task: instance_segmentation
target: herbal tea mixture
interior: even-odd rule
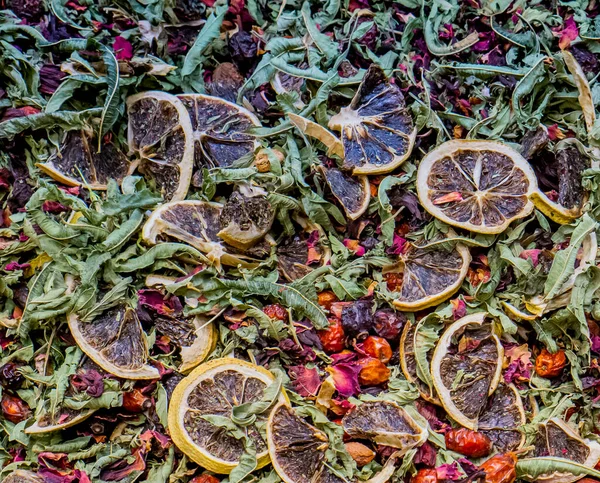
[[[600,83],[600,4],[594,0],[229,0],[0,0],[0,481],[7,483],[275,483],[600,482],[600,275],[597,232],[600,209]]]

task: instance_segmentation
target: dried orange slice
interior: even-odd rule
[[[392,171],[409,158],[412,151],[416,135],[412,119],[405,107],[404,97],[399,87],[389,82],[381,68],[372,63],[349,106],[342,108],[340,112],[331,118],[328,125],[330,129],[340,131],[344,150],[344,158],[343,169],[350,170],[355,174],[384,174]]]
[[[398,262],[392,266],[384,267],[384,273],[400,273],[402,277],[402,285],[394,291],[397,296],[393,301],[394,306],[399,310],[408,311],[416,311],[439,304],[454,294],[460,287],[467,273],[471,258],[469,250],[463,244],[457,244],[450,248],[435,245],[431,246],[420,246],[408,242],[403,251],[398,257]]]
[[[502,143],[491,141],[454,140],[446,142],[429,153],[420,163],[417,175],[417,190],[419,199],[423,207],[433,216],[451,225],[478,233],[494,234],[503,232],[512,221],[526,216],[533,211],[534,205],[528,198],[537,190],[537,181],[534,173],[528,162],[516,151]]]
[[[167,201],[184,199],[186,195],[191,181],[194,161],[194,134],[190,117],[184,105],[177,97],[163,92],[149,91],[132,96],[127,99],[127,106],[129,119],[128,128],[128,142],[130,151],[138,159],[140,171],[153,183]]]
[[[424,443],[429,435],[427,429],[420,427],[408,413],[399,405],[391,401],[375,401],[371,402],[364,402],[353,409],[344,416],[342,422],[345,432],[355,438],[372,440],[376,443],[401,449],[401,454]]]
[[[224,205],[217,203],[198,201],[177,201],[163,204],[152,213],[142,228],[142,237],[145,242],[151,245],[159,243],[160,239],[173,238],[186,243],[205,253],[210,261],[219,267],[221,263],[226,265],[250,267],[255,265],[258,261],[245,255],[234,253],[232,247],[227,246],[218,234],[221,230],[220,216]]]
[[[354,220],[358,218],[367,210],[370,200],[370,184],[367,176],[354,176],[347,174],[336,168],[328,168],[321,165],[319,168],[323,175],[332,193],[342,206],[347,216],[350,220]]]
[[[438,341],[431,362],[431,373],[435,389],[442,404],[448,415],[458,423],[470,429],[477,430],[480,417],[487,405],[488,396],[492,395],[498,386],[501,377],[503,357],[503,348],[498,338],[493,332],[492,323],[486,323],[486,313],[476,313],[463,317],[449,326]]]
[[[79,186],[84,185],[95,190],[105,190],[109,179],[115,179],[118,183],[126,176],[132,173],[135,165],[131,164],[123,152],[113,142],[103,142],[99,153],[97,141],[88,131],[68,131],[58,153],[50,158],[47,162],[35,164],[43,172],[55,180],[68,186]]]
[[[169,404],[168,423],[171,436],[176,446],[190,458],[203,467],[216,473],[228,474],[237,465],[244,450],[243,442],[228,434],[226,430],[211,423],[206,417],[215,416],[231,418],[235,407],[243,404],[257,402],[262,399],[265,389],[275,381],[274,376],[264,368],[242,360],[231,358],[214,359],[200,365],[178,384],[174,391]],[[261,434],[260,428],[266,424],[269,415],[274,409],[267,409],[268,412],[257,414],[253,423],[245,425],[244,429],[255,445],[259,469],[269,463],[269,454],[266,441]],[[284,392],[280,392],[275,403],[286,403],[286,398]]]
[[[260,126],[260,122],[256,116],[246,109],[233,103],[220,98],[201,94],[184,94],[178,96],[188,111],[191,121],[195,144],[195,158],[196,166],[221,167],[230,167],[237,160],[253,152],[258,144],[256,138],[246,133],[249,128]]]
[[[91,322],[82,322],[76,313],[67,314],[67,321],[73,338],[82,351],[104,370],[118,377],[129,379],[153,379],[159,377],[159,371],[147,363],[149,353],[147,341],[139,320],[134,309],[124,304],[122,304],[104,311]]]

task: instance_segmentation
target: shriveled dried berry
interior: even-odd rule
[[[31,411],[27,403],[17,396],[13,396],[7,393],[2,396],[2,401],[1,403],[3,416],[8,420],[16,424],[30,417],[31,415]]]
[[[392,350],[387,340],[381,337],[375,336],[370,336],[365,339],[363,345],[363,349],[365,353],[374,358],[378,359],[385,364],[389,362],[392,356]]]
[[[130,412],[139,413],[144,411],[151,407],[152,403],[151,399],[143,394],[139,389],[135,389],[131,392],[127,392],[123,394],[123,408]]]
[[[320,306],[327,310],[330,310],[332,304],[339,301],[335,293],[329,290],[318,293],[318,302]]]
[[[385,308],[375,312],[374,317],[374,331],[379,336],[392,341],[398,339],[406,322],[406,316],[402,313],[389,308]]]
[[[549,378],[557,377],[561,375],[567,362],[566,356],[564,350],[558,350],[555,354],[551,353],[544,348],[537,357],[535,363],[535,368],[536,372],[540,377]]]
[[[354,338],[360,334],[366,334],[373,326],[372,301],[361,300],[343,307],[341,317],[342,325],[346,334]]]
[[[477,458],[485,456],[489,454],[492,448],[492,442],[485,434],[464,428],[454,428],[447,431],[445,435],[446,448],[469,457]]]
[[[508,453],[504,454],[497,454],[480,465],[480,469],[484,470],[486,474],[485,483],[513,483],[516,479],[516,470],[515,468],[517,459],[514,453]]]
[[[345,348],[345,332],[339,320],[335,318],[329,318],[329,328],[317,332],[324,350],[328,353],[334,353],[339,352]]]
[[[5,387],[9,387],[14,388],[21,384],[23,380],[23,377],[19,370],[20,365],[14,362],[10,362],[0,367],[0,383]]]
[[[436,469],[431,469],[425,468],[419,470],[411,479],[411,483],[437,483],[438,479]]]
[[[280,320],[284,321],[288,319],[288,313],[286,309],[282,305],[278,304],[271,304],[273,305],[268,305],[263,308],[264,313],[271,318]]]
[[[364,386],[377,386],[386,383],[389,379],[391,371],[384,363],[377,359],[373,358],[366,358],[358,361],[359,366],[361,367],[358,377],[359,383]]]

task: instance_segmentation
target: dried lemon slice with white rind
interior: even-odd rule
[[[67,314],[67,321],[73,338],[82,351],[99,366],[106,371],[118,377],[128,379],[153,379],[159,377],[159,371],[147,363],[149,354],[147,341],[139,320],[134,309],[124,304],[122,304],[105,311],[90,322],[82,322],[75,313]]]
[[[170,237],[186,243],[206,254],[208,259],[218,267],[222,263],[226,265],[250,267],[257,265],[258,261],[243,254],[231,253],[229,248],[218,235],[221,229],[220,218],[223,206],[218,203],[199,201],[177,201],[163,204],[152,213],[142,228],[142,237],[145,242],[151,245],[158,244],[160,237]]]
[[[128,141],[130,152],[137,157],[140,169],[167,201],[181,200],[185,198],[192,178],[194,159],[194,134],[190,117],[183,103],[175,96],[163,92],[149,91],[132,96],[127,99],[128,119]]]
[[[122,179],[133,172],[135,165],[131,164],[123,152],[113,142],[103,142],[99,152],[97,141],[89,132],[82,131],[68,131],[58,153],[45,162],[35,164],[38,168],[53,179],[68,186],[85,186],[95,190],[105,190],[109,180],[113,179],[120,183]]]
[[[594,468],[600,460],[600,444],[595,441],[584,439],[564,421],[558,418],[553,418],[539,425],[533,451],[533,459],[549,457],[557,464],[562,458],[566,462],[573,462],[589,468]],[[529,476],[526,471],[522,471],[521,478],[525,480],[546,483],[571,483],[582,478],[584,473],[575,474],[558,470],[550,473]],[[522,461],[527,462],[528,458]]]
[[[529,198],[537,189],[537,181],[533,170],[527,161],[516,151],[502,143],[491,141],[451,140],[439,146],[428,154],[419,165],[417,176],[417,192],[421,204],[430,214],[448,224],[474,232],[488,234],[502,233],[512,221],[529,215],[535,207]]]
[[[477,430],[479,418],[486,407],[489,396],[493,394],[499,383],[501,376],[504,351],[499,339],[493,332],[492,323],[485,323],[487,313],[475,313],[461,318],[449,326],[438,341],[431,362],[431,373],[435,389],[442,404],[448,415],[458,423],[470,429]]]
[[[203,467],[216,473],[227,474],[236,467],[244,451],[243,442],[227,434],[224,429],[212,424],[204,417],[213,415],[231,418],[233,407],[262,400],[266,387],[274,383],[275,377],[263,367],[241,360],[232,358],[222,358],[213,360],[200,365],[176,386],[170,401],[168,419],[170,433],[176,446],[190,458]],[[256,414],[256,421],[244,427],[246,432],[256,448],[258,469],[269,463],[267,443],[261,434],[260,429],[266,422],[271,410],[267,413]],[[285,394],[281,391],[277,398],[277,402],[286,403]]]
[[[323,175],[333,195],[343,207],[347,217],[351,220],[355,220],[361,216],[368,208],[370,200],[370,184],[367,176],[352,176],[336,168],[331,168],[320,166],[319,169]]]
[[[256,116],[246,109],[233,103],[217,97],[200,94],[185,94],[177,96],[185,106],[189,114],[195,143],[195,162],[197,167],[230,167],[236,161],[253,152],[258,145],[256,138],[246,133],[249,128],[261,126],[260,122]]]
[[[364,402],[350,411],[343,417],[342,422],[345,432],[355,438],[371,440],[378,444],[400,449],[402,454],[414,447],[419,446],[427,440],[428,432],[426,428],[420,427],[408,413],[399,405],[391,401],[374,401],[370,402]]]
[[[408,381],[417,387],[422,398],[429,402],[437,405],[441,405],[433,387],[430,387],[419,378],[417,365],[421,362],[417,360],[416,349],[419,345],[419,334],[418,332],[421,321],[414,323],[407,320],[403,329],[400,341],[399,350],[399,356],[401,368],[404,375]],[[427,366],[420,368],[429,374],[430,363],[433,352],[433,346],[427,353]]]
[[[521,448],[525,442],[525,433],[519,429],[527,422],[522,400],[518,391],[513,384],[508,384],[500,383],[495,391],[489,398],[486,407],[479,417],[478,424],[478,431],[488,436],[493,443],[496,450],[502,453],[510,451],[515,451]]]
[[[297,483],[321,481],[325,457],[325,453],[329,446],[327,435],[298,416],[290,406],[284,403],[279,403],[271,412],[267,426],[267,438],[270,457],[274,468],[282,480],[286,483]]]
[[[402,274],[402,285],[397,289],[398,297],[393,300],[393,304],[398,310],[407,311],[415,311],[436,305],[446,300],[458,291],[467,273],[471,258],[468,248],[461,244],[455,244],[452,248],[444,247],[439,244],[421,247],[408,242],[405,249],[398,257],[398,262],[392,266],[384,267],[384,273],[397,272]]]
[[[406,108],[403,94],[398,86],[389,82],[381,68],[372,63],[349,106],[342,108],[340,112],[331,118],[328,125],[330,129],[340,131],[344,150],[343,169],[350,170],[355,174],[384,174],[392,171],[406,161],[411,154],[416,136],[416,130],[413,126],[413,121]]]

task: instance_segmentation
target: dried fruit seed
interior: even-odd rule
[[[363,444],[358,442],[349,442],[345,444],[346,451],[354,460],[359,468],[371,462],[375,457],[376,453],[369,448]]]

